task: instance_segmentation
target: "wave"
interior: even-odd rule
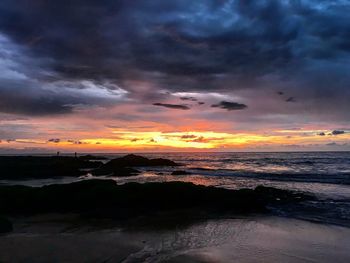
[[[188,170],[194,174],[198,174],[210,176],[238,177],[251,178],[279,181],[309,182],[336,184],[350,185],[350,173],[325,174],[315,173],[286,173],[280,172],[270,173],[262,172],[244,171],[240,171],[228,169],[221,169],[207,168],[197,167],[188,169]]]
[[[337,225],[341,226],[350,227],[350,200],[347,199],[341,200],[325,199],[327,200],[316,200],[308,201],[296,204],[292,204],[281,208],[271,208],[276,215],[301,219],[319,223]]]

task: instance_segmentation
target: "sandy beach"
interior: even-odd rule
[[[336,226],[311,223],[306,221],[274,217],[255,217],[206,221],[179,229],[155,230],[142,227],[132,228],[101,228],[91,225],[79,226],[69,223],[62,218],[56,216],[23,218],[15,221],[14,233],[0,236],[0,262],[145,262],[275,262],[350,262],[350,229]]]

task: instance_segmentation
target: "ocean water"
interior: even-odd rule
[[[177,180],[231,189],[253,188],[259,185],[304,192],[316,196],[318,201],[312,201],[285,208],[281,211],[275,211],[278,215],[325,223],[337,224],[350,227],[350,152],[301,152],[299,153],[187,153],[149,154],[148,157],[163,157],[171,159],[185,165],[179,168],[158,168],[158,173],[150,169],[144,169],[143,174],[136,179],[142,182],[155,181],[170,181]],[[178,176],[168,175],[174,170],[184,170],[191,173],[191,175]],[[131,178],[116,179],[120,184],[132,180]]]
[[[350,226],[350,152],[299,152],[297,153],[144,153],[140,155],[150,158],[167,158],[183,165],[179,167],[150,167],[138,168],[142,173],[136,176],[120,178],[116,177],[105,177],[114,180],[119,184],[130,182],[157,182],[178,181],[191,182],[195,184],[233,189],[252,188],[261,185],[309,193],[317,197],[317,201],[307,202],[295,207],[290,207],[281,211],[276,211],[279,215],[288,216],[322,222]],[[66,183],[93,178],[95,178],[88,173],[80,178],[67,178],[25,181],[2,181],[1,184],[20,184],[38,186],[55,183]],[[189,175],[170,175],[174,170],[183,170],[189,172]],[[110,159],[120,157],[126,154],[99,154]]]
[[[308,193],[317,197],[312,201],[306,201],[281,207],[270,207],[272,214],[264,215],[237,216],[237,218],[217,219],[200,222],[183,228],[166,230],[158,229],[90,229],[78,228],[67,225],[56,219],[52,221],[41,218],[17,218],[15,233],[0,237],[0,261],[9,262],[30,262],[34,258],[39,262],[48,262],[51,257],[61,262],[197,262],[346,262],[350,262],[350,152],[314,152],[312,153],[145,153],[140,155],[150,158],[168,158],[183,165],[179,167],[148,167],[138,168],[142,173],[136,176],[120,178],[116,177],[95,177],[112,179],[121,184],[132,182],[157,182],[178,181],[191,182],[195,184],[233,189],[252,188],[260,185]],[[56,183],[67,183],[94,178],[87,170],[86,175],[79,178],[64,177],[57,179],[18,181],[0,181],[0,184],[20,184],[38,186]],[[100,154],[111,160],[126,154]],[[186,170],[190,175],[170,175],[175,170]]]
[[[253,188],[259,185],[271,186],[314,193],[321,197],[331,197],[337,199],[350,198],[350,152],[314,152],[312,153],[146,153],[141,155],[151,158],[167,158],[184,165],[180,167],[165,167],[139,168],[142,172],[140,175],[126,178],[113,178],[119,183],[123,183],[131,181],[143,182],[184,181],[209,186],[221,187],[230,189],[249,188]],[[170,175],[174,170],[183,170],[190,173],[190,175]],[[116,155],[104,155],[110,159],[123,156],[123,154]]]

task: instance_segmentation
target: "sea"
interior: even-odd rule
[[[164,158],[172,160],[183,165],[179,167],[143,167],[137,169],[141,171],[140,175],[128,177],[93,177],[87,169],[86,175],[76,178],[68,177],[19,181],[2,180],[0,184],[17,184],[32,186],[40,186],[52,184],[68,183],[95,178],[102,179],[113,179],[119,184],[134,182],[144,183],[149,182],[163,182],[176,181],[189,182],[199,185],[211,186],[231,189],[254,188],[260,185],[264,186],[303,192],[317,197],[317,201],[305,202],[303,206],[291,207],[283,211],[279,211],[280,215],[291,216],[312,221],[350,226],[350,152],[277,152],[255,153],[202,153],[175,152],[171,153],[144,153],[138,154],[150,158]],[[125,152],[117,154],[93,154],[107,158],[102,162],[107,162],[111,159],[125,156]],[[171,173],[177,170],[186,171],[187,175],[172,175]]]
[[[305,193],[314,196],[314,199],[281,207],[270,207],[271,215],[211,220],[204,222],[199,222],[184,229],[168,230],[97,230],[91,231],[73,230],[57,230],[55,226],[51,232],[39,233],[37,229],[41,229],[45,226],[42,220],[33,227],[33,221],[23,223],[16,233],[0,238],[0,245],[6,248],[0,255],[0,259],[12,258],[15,252],[24,248],[28,245],[26,253],[18,253],[18,262],[23,262],[39,255],[51,258],[52,247],[66,252],[54,254],[55,258],[60,258],[62,262],[82,262],[73,257],[74,253],[69,252],[72,247],[76,251],[85,251],[78,255],[86,255],[87,259],[97,259],[91,262],[229,262],[350,262],[350,152],[236,153],[139,153],[147,158],[167,158],[183,165],[178,167],[146,167],[136,168],[142,172],[138,176],[124,177],[93,177],[87,169],[86,175],[76,178],[66,177],[41,180],[13,181],[0,181],[0,184],[20,184],[32,186],[67,183],[95,178],[116,180],[116,184],[177,181],[188,182],[195,184],[230,189],[254,188],[260,185]],[[95,154],[108,158],[102,162],[126,155],[124,154]],[[188,172],[184,175],[172,175],[171,172],[180,170]],[[129,251],[123,247],[127,244],[133,248]],[[67,248],[61,244],[70,244]]]

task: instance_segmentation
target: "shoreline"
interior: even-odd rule
[[[85,220],[93,218],[100,218],[111,219],[129,224],[140,218],[151,218],[164,219],[165,224],[169,218],[176,218],[181,222],[193,221],[214,218],[218,218],[259,213],[266,214],[272,213],[271,207],[282,210],[289,206],[308,201],[315,200],[313,196],[298,192],[259,186],[254,189],[248,189],[232,190],[207,186],[203,186],[182,182],[144,183],[129,183],[118,186],[114,180],[88,180],[74,183],[39,187],[15,186],[0,186],[0,211],[3,216],[26,216],[55,213],[62,214],[78,214]]]
[[[214,160],[209,156],[195,156],[189,159],[171,156],[151,155],[147,157],[129,155],[99,162],[89,161],[96,158],[90,155],[83,158],[50,157],[46,158],[10,158],[13,162],[1,163],[11,174],[1,175],[5,178],[15,174],[17,185],[7,184],[0,186],[0,262],[58,262],[166,262],[170,263],[209,262],[294,262],[350,262],[350,238],[349,189],[345,181],[340,184],[311,183],[311,178],[305,177],[305,182],[298,183],[284,177],[283,169],[313,169],[318,159],[308,159],[298,156],[290,160],[277,156],[261,159],[257,155],[241,159],[230,156]],[[190,166],[224,168],[228,164],[238,169],[241,164],[249,164],[247,171],[251,168],[258,170],[261,165],[270,169],[282,169],[278,176],[289,181],[262,180],[261,176],[243,177],[223,177],[213,173],[207,176],[197,175]],[[333,159],[326,159],[327,166],[321,165],[320,169],[335,166]],[[94,176],[79,176],[86,169],[93,171]],[[22,179],[30,179],[31,186],[21,185]],[[52,169],[57,176],[57,180],[52,180]],[[54,184],[41,185],[45,180]],[[335,177],[332,170],[328,179]],[[66,170],[71,177],[65,177]],[[343,169],[340,165],[336,171]]]
[[[234,260],[241,262],[260,262],[261,256],[264,256],[264,262],[348,262],[350,258],[350,253],[348,249],[350,242],[350,229],[344,227],[312,223],[302,220],[270,216],[250,216],[236,219],[218,219],[199,222],[180,229],[174,229],[114,228],[94,228],[83,226],[76,228],[70,228],[64,223],[54,222],[43,224],[40,218],[32,219],[31,223],[22,220],[22,228],[18,228],[15,232],[5,235],[0,235],[0,261],[7,262],[19,262],[35,260],[35,262],[132,262],[170,262],[174,263],[187,262],[227,262]]]

